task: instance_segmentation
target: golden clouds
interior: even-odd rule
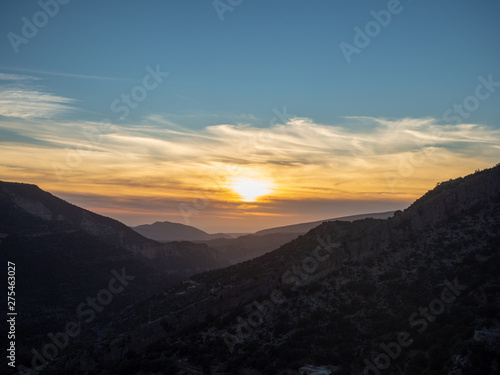
[[[262,129],[247,125],[215,125],[197,131],[186,129],[155,117],[137,126],[112,126],[105,132],[96,133],[99,124],[90,122],[68,123],[40,121],[27,123],[20,119],[0,123],[0,130],[11,134],[21,128],[22,137],[11,136],[2,139],[0,160],[2,179],[35,183],[47,190],[108,197],[114,201],[155,197],[170,202],[189,202],[199,196],[210,201],[211,207],[217,207],[219,216],[226,209],[238,210],[230,203],[243,200],[262,206],[259,196],[265,196],[265,201],[330,200],[414,200],[438,182],[498,163],[500,138],[499,130],[473,124],[439,125],[435,119],[408,119],[392,120],[361,117],[344,119],[342,123],[331,125],[318,124],[307,118],[294,118],[285,123]],[[257,208],[240,211],[242,215],[252,215],[256,212],[274,213]],[[88,133],[96,135],[99,142],[91,143]]]

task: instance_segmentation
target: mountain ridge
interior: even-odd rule
[[[143,236],[117,220],[97,214],[72,204],[41,189],[35,185],[0,181],[0,208],[3,214],[0,218],[0,233],[7,235],[17,235],[25,237],[32,237],[52,233],[68,233],[82,231],[103,241],[113,246],[121,247],[141,257],[151,265],[169,273],[190,274],[206,269],[220,267],[228,264],[217,250],[209,248],[206,244],[197,244],[186,242],[174,242],[167,244],[163,244]]]
[[[387,212],[362,214],[340,217],[312,222],[302,223],[265,229],[251,234],[242,234],[232,237],[235,235],[221,233],[217,234],[209,234],[194,227],[178,223],[173,223],[167,221],[133,227],[131,228],[146,237],[152,239],[162,242],[179,241],[190,241],[198,243],[203,243],[221,252],[232,265],[241,262],[257,257],[277,248],[303,234],[324,222],[337,220],[344,221],[353,221],[368,218],[386,218],[392,216],[394,211]]]

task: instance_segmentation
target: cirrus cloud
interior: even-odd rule
[[[74,103],[73,99],[58,96],[44,91],[42,87],[33,84],[33,81],[38,81],[37,77],[15,74],[0,73],[0,116],[28,119],[26,118],[50,118],[73,109],[67,104]]]
[[[332,216],[366,212],[375,207],[387,210],[404,207],[438,182],[470,173],[476,169],[488,167],[497,163],[500,155],[500,129],[476,124],[443,125],[435,118],[418,118],[388,119],[368,117],[343,118],[333,124],[320,124],[309,118],[295,117],[284,123],[261,128],[247,124],[221,124],[197,130],[181,127],[168,118],[153,116],[139,124],[113,125],[113,129],[100,135],[100,144],[90,147],[84,134],[99,128],[99,124],[88,121],[72,123],[39,119],[0,121],[0,127],[11,132],[17,129],[31,141],[11,136],[11,143],[2,143],[0,174],[10,180],[40,184],[45,189],[69,196],[80,197],[78,203],[85,206],[83,197],[92,195],[91,202],[103,202],[100,208],[93,205],[87,207],[103,213],[116,213],[116,217],[131,222],[159,220],[183,220],[177,207],[197,199],[207,199],[211,203],[197,218],[202,225],[230,220],[247,218],[255,223],[265,219],[271,225],[298,218],[293,212],[300,207],[300,216],[313,220],[320,220],[318,207],[329,207]],[[239,205],[230,191],[230,180],[242,176],[273,181],[273,194],[252,207]],[[63,181],[59,181],[53,167],[55,162],[64,167]],[[345,210],[348,204],[355,208],[350,213]],[[304,206],[311,207],[311,212],[306,212]]]

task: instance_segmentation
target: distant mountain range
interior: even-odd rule
[[[258,257],[268,252],[272,251],[306,233],[310,230],[325,222],[344,221],[350,222],[369,218],[378,219],[385,219],[392,216],[395,212],[391,211],[389,212],[364,214],[335,218],[327,220],[304,223],[273,228],[259,231],[253,234],[246,235],[231,239],[227,238],[221,238],[205,241],[200,241],[211,247],[220,251],[231,264],[235,264]]]
[[[161,242],[186,241],[205,241],[220,238],[235,238],[245,234],[246,233],[225,233],[209,234],[195,227],[183,224],[166,221],[161,222],[156,222],[152,224],[147,224],[131,227],[135,231],[148,238]]]
[[[324,222],[340,220],[341,221],[353,221],[368,218],[384,219],[393,215],[394,211],[388,212],[364,214],[336,218],[318,221],[265,229],[252,234],[227,233],[209,234],[192,226],[176,223],[166,221],[162,222],[156,222],[150,225],[142,225],[131,228],[148,238],[162,242],[179,241],[191,241],[205,244],[221,252],[226,260],[232,264],[234,264],[254,258],[273,250],[305,233]]]
[[[364,214],[354,215],[323,220],[311,222],[297,224],[284,226],[261,230],[253,234],[262,236],[265,235],[277,233],[293,233],[299,235],[307,233],[310,230],[325,222],[330,221],[347,221],[351,222],[357,220],[361,220],[366,218],[381,219],[385,219],[391,217],[394,213],[394,211],[388,211],[388,212]]]
[[[165,221],[131,227],[134,230],[147,238],[162,242],[185,241],[210,241],[216,239],[235,239],[242,236],[251,235],[248,233],[223,233],[209,234],[195,227],[179,223]],[[261,236],[271,234],[294,234],[297,236],[305,233],[324,222],[337,220],[346,221],[353,221],[368,218],[384,219],[393,215],[394,211],[364,214],[340,217],[311,222],[275,227],[258,231],[252,235]]]

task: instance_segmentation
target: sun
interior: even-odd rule
[[[272,191],[270,183],[263,180],[256,179],[252,178],[240,177],[233,178],[229,186],[234,192],[241,196],[241,200],[247,202],[253,202],[257,200],[260,196],[268,195]]]

